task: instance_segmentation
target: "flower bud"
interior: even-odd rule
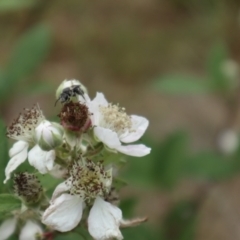
[[[25,224],[21,230],[19,237],[19,240],[23,240],[38,239],[42,239],[43,230],[42,229],[39,224],[31,220],[28,220]]]
[[[33,174],[25,172],[21,173],[19,173],[14,175],[14,188],[15,192],[27,205],[32,204],[34,204],[40,201],[43,195],[43,189],[37,177]]]
[[[34,137],[36,142],[41,148],[42,150],[49,151],[61,145],[62,144],[63,130],[61,126],[61,125],[58,124],[53,122],[50,122],[46,120],[43,120],[35,129],[35,133]]]

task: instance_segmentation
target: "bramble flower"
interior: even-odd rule
[[[36,238],[39,234],[40,237],[43,232],[39,224],[38,224],[31,220],[27,220],[27,221],[23,227],[20,232],[19,239],[20,240],[36,240]],[[1,224],[0,229],[0,240],[6,240],[15,232],[17,224],[17,219],[15,218],[11,218],[6,220]]]
[[[120,152],[124,154],[132,156],[141,157],[149,154],[151,149],[142,144],[133,144],[135,145],[128,144],[136,141],[140,139],[145,132],[150,122],[145,118],[140,116],[134,115],[126,115],[125,109],[107,102],[107,101],[102,93],[97,93],[96,97],[93,100],[86,103],[89,108],[89,110],[92,114],[91,118],[92,122],[94,135],[97,141],[101,142],[110,150]]]
[[[38,239],[37,237],[42,235],[43,233],[42,229],[39,224],[36,223],[30,220],[28,220],[21,230],[19,237],[19,240],[34,240]]]
[[[107,239],[113,237],[118,239],[122,239],[121,233],[119,230],[120,222],[122,218],[121,210],[115,206],[103,200],[104,196],[109,192],[112,180],[112,170],[105,171],[101,162],[96,164],[90,160],[81,159],[77,162],[75,162],[69,172],[70,176],[66,181],[57,186],[53,194],[50,207],[46,209],[42,217],[42,222],[56,230],[63,232],[70,231],[78,225],[82,217],[82,213],[86,203],[91,203],[92,200],[95,199],[93,206],[90,211],[88,222],[89,233],[96,239]],[[108,238],[103,238],[104,235]]]
[[[10,178],[11,173],[22,163],[28,158],[29,163],[37,169],[41,173],[45,173],[52,169],[54,163],[55,155],[55,150],[46,151],[42,150],[39,145],[35,145],[34,134],[35,136],[35,130],[38,125],[45,120],[41,110],[37,104],[31,109],[25,109],[25,111],[22,115],[21,112],[19,116],[7,130],[7,136],[17,141],[12,147],[9,152],[10,159],[6,167],[5,172],[6,178],[4,181],[5,184]],[[28,151],[28,147],[33,147],[29,152]]]
[[[36,105],[31,109],[25,109],[7,130],[7,136],[17,141],[9,151],[10,159],[5,170],[6,178],[4,184],[10,177],[12,172],[22,163],[26,160],[42,174],[48,173],[57,178],[66,180],[55,187],[50,203],[43,188],[35,175],[27,172],[14,174],[14,191],[18,198],[20,209],[8,212],[15,217],[5,220],[0,227],[0,240],[8,239],[14,232],[19,233],[19,240],[32,240],[46,238],[52,239],[55,235],[55,230],[62,232],[70,231],[79,225],[81,220],[87,221],[88,231],[95,240],[124,239],[119,227],[131,227],[146,221],[146,218],[139,218],[131,220],[123,220],[122,211],[116,206],[119,201],[118,190],[118,180],[112,184],[114,178],[118,173],[118,165],[111,166],[111,159],[116,160],[116,153],[122,153],[127,155],[140,157],[149,154],[151,149],[143,144],[132,144],[140,139],[147,129],[149,122],[146,118],[135,115],[128,115],[124,109],[107,101],[102,93],[98,93],[92,101],[88,96],[86,88],[76,79],[63,81],[58,88],[56,94],[56,103],[63,105],[59,114],[60,124],[46,120],[38,105]],[[37,222],[41,216],[41,222],[50,228],[44,234]],[[83,211],[89,211],[88,219],[83,215]],[[7,196],[6,201],[10,200],[12,196]],[[109,151],[102,151],[104,147]],[[48,178],[44,182],[48,185]],[[51,184],[56,183],[52,180]]]
[[[85,132],[92,126],[90,116],[91,115],[88,110],[88,108],[85,104],[70,102],[64,105],[59,115],[61,124],[64,128],[65,129],[76,132]]]
[[[0,240],[7,240],[14,232],[16,228],[17,220],[16,218],[11,218],[9,219],[8,219],[4,221],[3,222],[0,227]]]
[[[24,173],[19,173],[14,175],[14,189],[16,194],[22,199],[25,204],[34,204],[38,202],[43,196],[43,189],[38,179],[35,175],[31,173],[23,172]]]

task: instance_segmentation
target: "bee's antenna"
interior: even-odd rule
[[[54,107],[55,107],[57,103],[60,99],[60,96],[55,102]]]

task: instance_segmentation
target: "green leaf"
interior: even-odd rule
[[[49,174],[43,174],[45,175],[38,173],[36,173],[36,175],[41,183],[41,185],[45,188],[43,189],[47,189],[47,194],[51,199],[52,193],[58,184],[59,184],[64,181],[63,179],[59,179],[55,178]]]
[[[141,186],[152,187],[153,185],[153,172],[152,170],[153,160],[158,154],[158,147],[155,143],[145,136],[146,137],[143,137],[140,143],[144,144],[152,148],[151,152],[149,155],[139,158],[127,156],[127,162],[128,163],[123,166],[122,178],[127,182],[131,182],[131,185],[137,185],[143,187]]]
[[[122,230],[122,233],[124,237],[124,240],[157,240],[161,240],[164,239],[160,236],[159,235],[161,234],[156,233],[151,229],[146,227],[146,226],[143,225],[132,228],[126,228]]]
[[[197,204],[193,202],[178,202],[170,211],[166,217],[163,224],[163,232],[165,239],[178,240],[190,240],[194,239],[194,234],[196,222],[196,218]]]
[[[24,8],[28,8],[33,6],[38,2],[35,0],[1,0],[0,3],[0,12],[11,11],[19,10]]]
[[[6,166],[8,159],[8,144],[6,134],[6,129],[5,125],[1,119],[0,120],[0,172],[0,189],[1,193],[3,190],[3,186],[4,186],[3,182],[5,177],[4,170]]]
[[[173,187],[176,182],[183,176],[183,164],[186,160],[188,155],[188,143],[189,141],[188,136],[184,131],[179,131],[172,134],[165,139],[157,148],[156,152],[152,161],[152,177],[154,181],[157,185],[161,185],[167,188]]]
[[[113,185],[116,190],[119,190],[124,187],[128,185],[126,181],[119,178],[114,178],[113,181]]]
[[[62,234],[57,236],[53,239],[58,240],[89,240],[93,238],[86,237],[79,232],[80,233],[76,232],[72,232],[70,233],[60,233]]]
[[[213,152],[201,152],[191,157],[184,163],[183,167],[185,172],[185,176],[190,176],[196,178],[201,178],[213,180],[220,180],[233,175],[233,174],[236,170],[234,164],[235,163],[230,160],[226,159],[218,154],[217,154]]]
[[[135,198],[127,198],[129,199],[124,199],[120,201],[120,208],[122,211],[125,218],[132,218],[134,216],[134,212],[137,201],[137,199]]]
[[[0,194],[0,215],[6,214],[9,213],[14,210],[22,208],[21,207],[21,203],[20,199],[16,198],[14,195],[8,194]]]
[[[213,90],[221,91],[225,91],[229,89],[231,83],[224,73],[223,68],[222,70],[223,64],[228,58],[228,53],[227,46],[223,43],[218,43],[211,49],[207,62],[207,68],[211,81],[210,83]]]
[[[180,75],[167,75],[161,77],[157,79],[153,85],[155,89],[165,93],[172,94],[205,94],[210,93],[211,89],[208,82],[206,80],[195,77],[188,75],[184,76]]]
[[[17,43],[13,51],[7,66],[4,73],[3,72],[2,80],[0,83],[0,92],[1,100],[7,94],[11,88],[15,89],[17,84],[26,76],[33,72],[43,61],[46,57],[49,51],[50,47],[51,40],[51,36],[49,28],[43,25],[38,25],[33,28],[24,34]]]
[[[25,88],[23,93],[25,93],[29,95],[43,94],[47,94],[55,92],[55,85],[53,83],[49,82],[31,82],[31,84],[30,82],[26,88]]]

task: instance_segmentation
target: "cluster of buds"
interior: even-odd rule
[[[57,90],[56,95],[56,103],[60,103],[62,107],[58,115],[60,124],[46,120],[39,106],[35,105],[32,109],[25,109],[7,130],[7,136],[17,141],[9,151],[10,159],[5,170],[5,183],[11,178],[11,174],[27,159],[30,165],[34,167],[40,174],[50,174],[64,180],[55,188],[50,201],[46,204],[45,192],[34,174],[30,173],[20,173],[14,175],[14,184],[15,192],[21,199],[26,208],[38,213],[33,214],[35,222],[39,221],[53,231],[65,232],[70,231],[77,227],[82,221],[87,220],[88,231],[95,240],[123,239],[120,229],[121,226],[127,226],[136,225],[144,220],[128,221],[123,219],[122,212],[113,202],[118,203],[118,197],[113,182],[113,168],[119,160],[122,154],[132,156],[141,157],[149,154],[151,149],[143,144],[132,144],[142,137],[147,128],[149,123],[147,119],[140,116],[127,114],[125,108],[109,103],[102,93],[97,93],[95,98],[91,100],[85,87],[78,80],[64,80]],[[82,214],[87,210],[89,214]],[[104,156],[109,156],[106,160]]]

